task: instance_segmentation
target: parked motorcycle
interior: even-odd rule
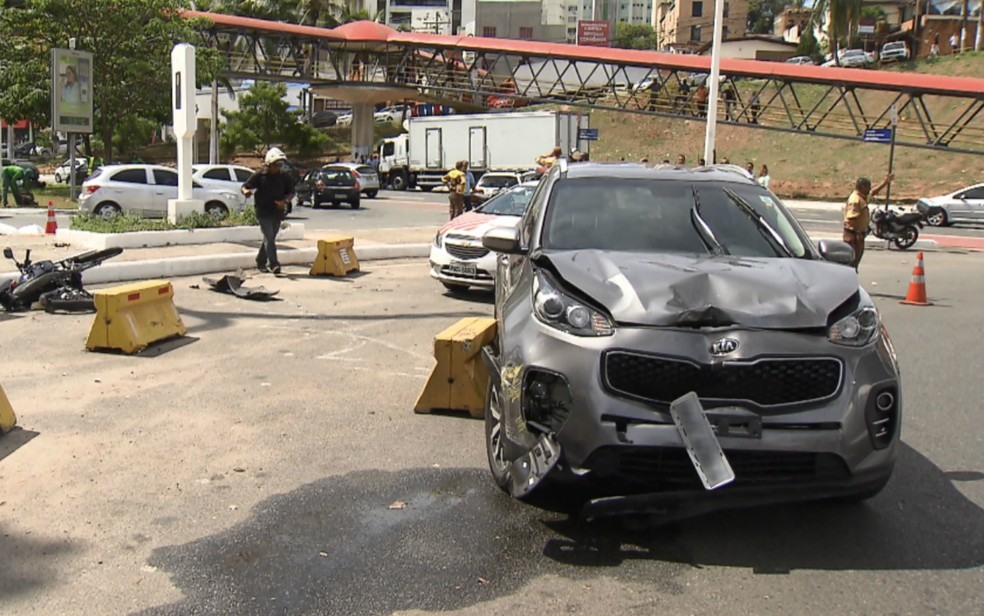
[[[926,216],[921,212],[899,213],[886,207],[873,209],[870,220],[870,229],[875,237],[893,242],[901,250],[906,250],[916,243],[919,236],[919,229],[926,224]]]
[[[14,261],[21,275],[0,288],[0,305],[8,312],[27,311],[38,301],[47,312],[89,312],[94,310],[93,296],[84,289],[82,281],[82,272],[122,253],[123,248],[114,248],[83,253],[57,262],[47,260],[32,262],[30,256],[30,249],[26,250],[24,262],[17,262],[12,249],[8,247],[4,249],[3,256]]]

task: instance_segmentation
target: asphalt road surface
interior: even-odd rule
[[[20,429],[0,438],[0,614],[471,614],[979,614],[984,570],[984,442],[981,426],[984,259],[981,254],[927,253],[925,270],[932,307],[902,306],[915,255],[881,251],[866,254],[860,278],[874,295],[900,355],[904,388],[903,446],[895,474],[883,493],[862,506],[827,503],[722,512],[665,526],[637,518],[579,526],[549,499],[538,506],[515,502],[494,487],[486,470],[481,421],[457,415],[415,415],[411,409],[432,365],[432,336],[461,317],[491,314],[488,293],[453,297],[426,276],[424,261],[370,262],[358,277],[310,280],[299,267],[286,279],[263,275],[249,282],[280,291],[280,302],[254,303],[204,290],[199,279],[175,279],[176,300],[189,336],[132,357],[82,351],[92,317],[37,314],[1,315],[2,384],[20,417]]]

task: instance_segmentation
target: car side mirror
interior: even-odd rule
[[[820,254],[823,259],[828,261],[845,265],[850,265],[854,262],[855,254],[854,250],[850,245],[845,242],[833,240],[820,240],[817,245]]]
[[[8,259],[12,259],[14,258],[14,254],[11,248],[9,247],[8,247],[4,249],[3,253],[4,257]]]
[[[491,229],[485,233],[482,239],[482,243],[485,248],[498,253],[518,255],[525,254],[526,251],[522,248],[519,237],[519,229],[516,227],[498,227]]]
[[[961,193],[961,194],[956,195],[956,199],[962,200],[966,200],[966,195],[965,193]]]

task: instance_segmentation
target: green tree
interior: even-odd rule
[[[286,98],[287,90],[284,84],[260,83],[254,85],[240,99],[238,112],[222,112],[227,121],[220,140],[224,154],[229,155],[237,151],[246,150],[261,153],[270,147],[276,145],[298,150],[304,156],[320,153],[327,141],[323,134],[303,122],[301,112],[289,110]]]
[[[0,11],[0,90],[0,115],[13,119],[27,119],[40,126],[48,126],[50,113],[50,49],[68,46],[69,37],[77,39],[76,49],[93,52],[92,94],[94,103],[94,128],[105,148],[104,156],[111,160],[114,129],[131,116],[165,124],[170,121],[170,52],[177,42],[195,42],[198,38],[195,30],[203,24],[182,18],[177,10],[185,5],[177,0],[28,0],[23,9]],[[218,55],[208,48],[199,47],[197,53],[198,83],[207,83],[219,68]]]
[[[791,2],[787,0],[751,0],[749,4],[749,8],[746,27],[749,33],[758,34],[766,34],[770,35],[774,33],[774,25],[776,16],[780,14],[787,5],[802,6],[802,0]]]
[[[632,24],[624,22],[619,22],[616,27],[616,31],[612,45],[613,47],[629,49],[655,49],[657,46],[657,35],[651,26],[647,24]]]
[[[813,24],[818,24],[826,30],[828,42],[828,48],[838,65],[840,60],[838,52],[843,43],[848,43],[857,32],[862,11],[862,0],[816,0],[813,7]]]
[[[813,31],[813,27],[807,27],[801,35],[800,40],[797,46],[797,54],[811,57],[815,61],[821,59],[823,54],[819,43]]]

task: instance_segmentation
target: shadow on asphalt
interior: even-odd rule
[[[18,426],[6,434],[0,436],[0,462],[12,454],[38,436],[38,432],[30,430],[26,430]]]
[[[412,609],[431,611],[460,609],[520,591],[532,579],[549,574],[586,582],[602,575],[623,582],[637,582],[658,593],[680,593],[680,576],[700,566],[739,567],[770,575],[802,569],[857,570],[965,569],[984,563],[984,514],[952,485],[950,477],[909,446],[902,445],[895,476],[883,493],[864,505],[821,503],[722,512],[664,526],[639,524],[637,519],[609,519],[603,523],[579,524],[559,506],[553,511],[516,502],[495,488],[485,470],[423,468],[396,472],[364,471],[324,479],[257,504],[248,520],[223,532],[188,544],[158,548],[148,563],[168,573],[185,598],[179,603],[147,610],[145,614],[191,613],[205,606],[222,606],[224,612],[242,614],[291,613],[383,614]],[[980,481],[984,477],[977,471],[958,471],[960,480]]]
[[[6,601],[18,596],[39,597],[39,589],[60,583],[56,568],[63,557],[83,548],[65,539],[57,540],[50,540],[11,531],[8,525],[0,523],[0,568],[0,596]]]

